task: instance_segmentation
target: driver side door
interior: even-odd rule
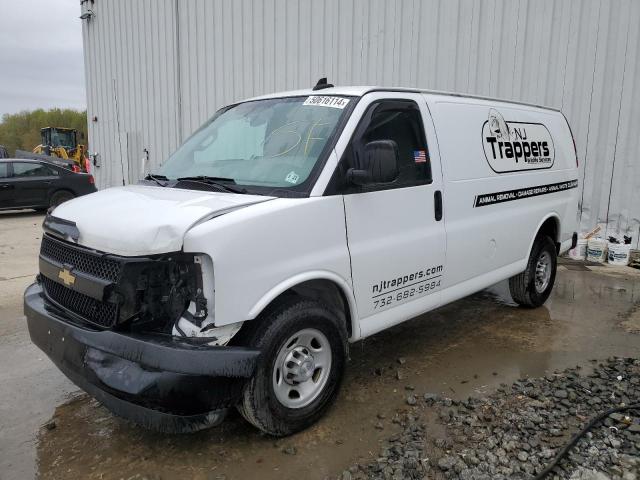
[[[437,307],[440,302],[440,290],[445,272],[446,237],[442,212],[442,177],[433,124],[424,98],[420,94],[381,92],[367,95],[360,102],[366,101],[366,109],[340,162],[353,163],[367,143],[380,140],[391,140],[398,145],[398,175],[392,182],[362,186],[345,186],[344,202],[348,245],[351,257],[353,286],[360,318],[361,334],[366,336]]]

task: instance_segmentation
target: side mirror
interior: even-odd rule
[[[361,186],[369,184],[387,183],[391,182],[397,178],[399,173],[398,168],[398,162],[399,158],[398,149],[396,142],[391,140],[378,140],[367,143],[364,148],[362,157],[359,161],[358,168],[352,168],[348,170],[347,177],[350,182]]]

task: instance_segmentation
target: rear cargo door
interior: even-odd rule
[[[433,308],[439,304],[440,288],[443,283],[446,243],[442,207],[442,179],[433,126],[425,101],[421,95],[409,93],[378,92],[365,95],[359,103],[366,102],[366,108],[341,161],[350,162],[356,151],[370,141],[393,140],[398,145],[399,159],[399,175],[393,182],[357,188],[344,194],[347,235],[352,265],[352,276],[358,309],[361,320],[361,332],[365,336]]]

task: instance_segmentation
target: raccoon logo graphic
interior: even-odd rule
[[[512,134],[511,130],[504,119],[502,115],[498,111],[493,108],[489,110],[488,120],[490,132],[498,139],[502,141],[507,141],[511,140]]]

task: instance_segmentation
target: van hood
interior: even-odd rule
[[[274,197],[217,192],[208,192],[153,186],[134,185],[130,186],[111,188],[74,199],[59,206],[50,214],[54,217],[74,222],[79,232],[78,244],[101,251],[124,256],[139,256],[178,251],[182,248],[184,236],[194,225],[240,208],[270,200]]]

